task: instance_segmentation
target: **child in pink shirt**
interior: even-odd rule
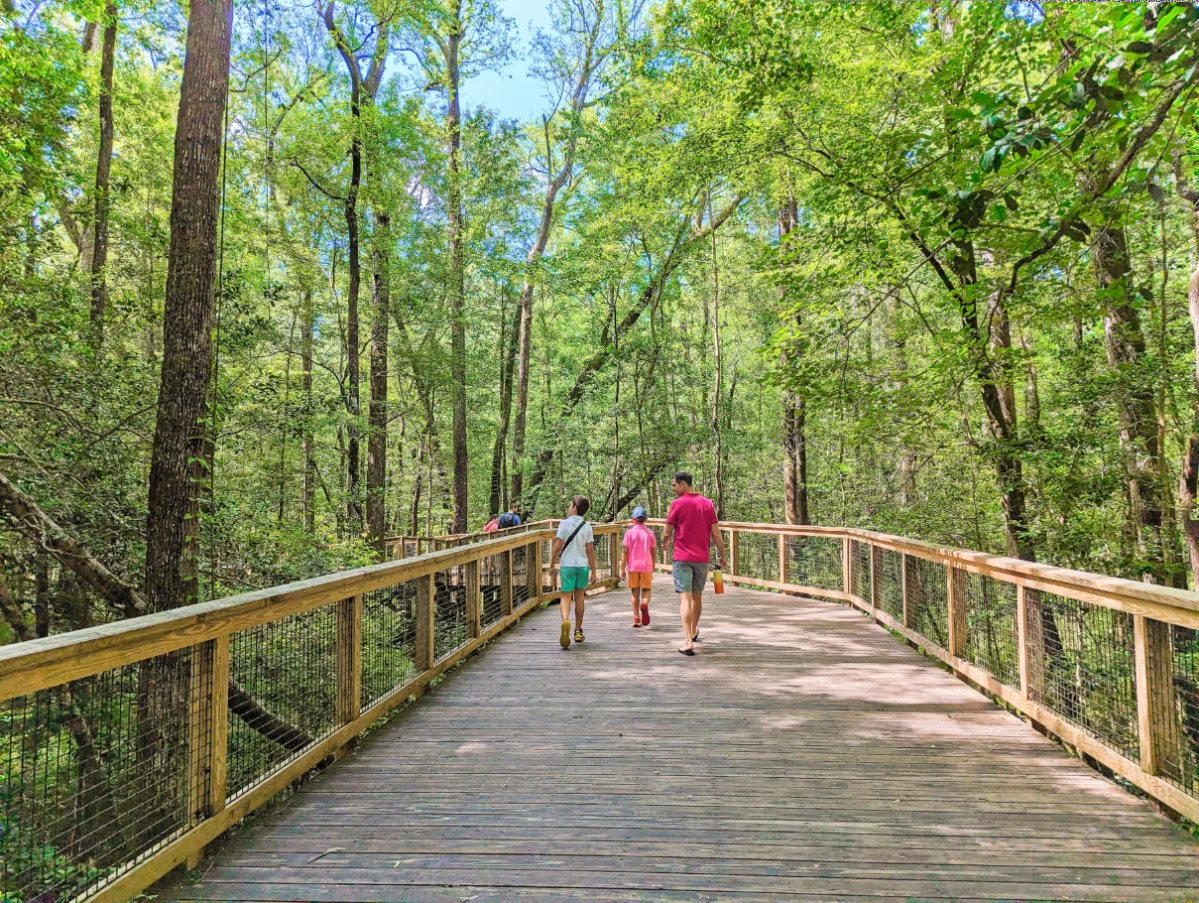
[[[654,564],[654,549],[656,545],[656,535],[644,525],[648,513],[639,505],[632,512],[634,523],[625,533],[622,541],[623,551],[621,578],[627,579],[631,592],[634,627],[648,626],[650,622],[649,605]]]

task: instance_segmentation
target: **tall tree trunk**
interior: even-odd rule
[[[502,367],[500,375],[500,417],[493,451],[489,503],[489,513],[498,513],[503,507],[503,472],[506,457],[505,453],[511,417],[514,375],[517,354],[519,321],[521,316],[521,309],[518,305],[514,313],[510,330],[502,320],[501,331],[501,353]],[[511,496],[512,504],[517,504],[516,496]],[[501,318],[505,315],[501,309]]]
[[[518,354],[516,415],[514,424],[510,488],[510,499],[513,504],[521,506],[524,478],[522,466],[525,448],[529,383],[531,356],[532,308],[538,266],[546,248],[552,230],[557,196],[568,180],[573,169],[578,140],[578,126],[580,115],[586,104],[596,65],[596,42],[603,19],[603,3],[597,5],[595,20],[587,26],[584,50],[571,100],[570,132],[563,148],[562,166],[554,172],[552,146],[547,122],[546,135],[546,153],[547,165],[553,174],[546,185],[538,231],[534,243],[527,256],[519,306],[519,350]]]
[[[91,325],[94,348],[102,348],[107,304],[107,291],[106,268],[108,252],[110,198],[110,177],[114,137],[112,92],[118,12],[115,0],[109,0],[105,3],[99,100],[99,117],[100,129],[95,184],[94,209],[94,230],[91,275]]]
[[[801,393],[785,388],[782,395],[783,421],[783,450],[784,522],[793,525],[807,525],[809,521],[807,484],[806,417],[805,401]],[[795,230],[797,222],[797,207],[794,198],[789,195],[779,209],[778,216],[780,252],[783,251],[785,237]],[[786,287],[779,287],[779,297],[781,304],[786,302]],[[784,354],[781,363],[785,369],[788,364],[788,357]]]
[[[720,414],[722,391],[722,358],[720,336],[720,289],[717,235],[714,229],[711,234],[713,279],[712,330],[714,377],[710,424],[713,436],[715,506],[718,519],[724,519],[723,453]]]
[[[150,470],[145,578],[145,594],[150,611],[171,609],[187,603],[195,593],[194,520],[187,519],[196,491],[192,483],[192,462],[202,457],[200,419],[203,413],[211,372],[212,339],[220,162],[231,46],[232,0],[197,0],[191,5],[186,54],[176,132],[170,240],[164,318],[162,373]]]
[[[1136,531],[1136,544],[1146,579],[1159,584],[1171,584],[1175,580],[1165,566],[1165,545],[1173,540],[1167,534],[1168,526],[1163,521],[1162,487],[1159,483],[1159,458],[1161,451],[1158,441],[1156,406],[1152,386],[1143,371],[1146,344],[1138,310],[1133,297],[1134,287],[1126,232],[1122,226],[1105,224],[1094,231],[1094,256],[1097,279],[1105,309],[1104,329],[1108,363],[1120,380],[1118,402],[1120,417],[1121,444],[1124,449],[1131,511]]]
[[[351,162],[350,183],[342,205],[347,228],[349,265],[347,307],[347,383],[345,397],[348,417],[346,458],[347,480],[347,516],[351,533],[357,535],[362,525],[362,504],[360,484],[360,412],[359,315],[358,310],[361,276],[359,228],[357,204],[363,177],[362,105],[373,105],[381,82],[389,46],[390,21],[377,22],[377,36],[368,71],[363,75],[360,62],[362,48],[352,46],[335,21],[335,2],[330,2],[325,6],[318,5],[324,24],[345,64],[351,82],[351,116],[353,123],[350,152]]]
[[[451,30],[446,40],[445,68],[449,100],[446,121],[448,137],[448,177],[447,198],[449,225],[449,304],[452,327],[451,380],[453,467],[453,509],[452,532],[467,533],[469,506],[466,388],[465,263],[461,185],[461,142],[459,53],[462,37],[462,0],[452,2]]]
[[[387,379],[388,357],[388,332],[390,313],[390,258],[391,244],[390,221],[388,214],[376,213],[372,245],[373,280],[372,285],[373,316],[371,338],[369,424],[366,505],[368,540],[382,556],[384,549],[386,510],[386,455],[388,439],[388,392]]]
[[[313,419],[313,342],[314,328],[313,295],[311,288],[306,288],[304,292],[301,331],[302,387],[304,395],[304,416],[302,446],[303,471],[302,486],[302,504],[305,531],[312,535],[315,531],[315,473]]]
[[[1183,198],[1191,205],[1192,226],[1195,243],[1195,255],[1188,285],[1188,311],[1194,339],[1194,375],[1197,398],[1191,413],[1191,421],[1182,460],[1179,494],[1179,506],[1184,535],[1191,568],[1192,583],[1199,587],[1199,519],[1195,508],[1199,501],[1199,190],[1192,188],[1184,182],[1180,161],[1176,159],[1175,168],[1178,189]]]

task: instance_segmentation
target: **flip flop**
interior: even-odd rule
[[[691,656],[695,656],[695,651],[692,649],[677,649],[678,652],[684,655]]]

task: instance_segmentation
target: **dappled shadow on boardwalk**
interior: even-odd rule
[[[682,657],[674,593],[659,579],[651,628],[635,631],[623,590],[589,602],[586,643],[563,652],[557,645],[557,609],[533,615],[269,816],[260,817],[204,868],[199,883],[167,889],[168,899],[250,900],[437,901],[1079,900],[1172,901],[1199,897],[1199,855],[1180,829],[853,611],[830,603],[734,589],[707,600],[697,657]]]

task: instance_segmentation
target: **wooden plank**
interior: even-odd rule
[[[964,653],[966,640],[966,624],[965,601],[963,594],[962,578],[956,566],[950,564],[946,566],[948,611],[947,615],[949,652],[955,657],[960,657]]]
[[[199,824],[224,809],[227,792],[229,637],[221,637],[198,645],[191,656],[191,702],[189,714],[190,800],[189,826]],[[188,859],[188,868],[194,867],[203,853],[203,848],[197,848]]]
[[[1169,625],[1139,616],[1134,616],[1134,639],[1138,726],[1141,768],[1149,775],[1159,775],[1167,752],[1175,753],[1181,746],[1175,713],[1172,646]]]
[[[478,559],[465,563],[466,609],[465,616],[469,636],[476,637],[480,635],[482,628],[480,565]]]
[[[354,722],[361,713],[362,642],[362,623],[363,599],[360,594],[340,601],[337,606],[336,674],[337,692],[335,703],[336,722],[339,726]]]
[[[511,615],[513,608],[513,558],[514,550],[509,550],[500,554],[500,572],[499,576],[500,586],[501,610],[503,616]]]
[[[729,562],[730,574],[725,576],[727,580],[740,575],[740,531],[734,528],[730,530],[730,547]]]
[[[842,541],[843,546],[842,553],[842,574],[843,591],[848,597],[853,591],[852,556],[852,551],[851,547],[852,541],[847,535]]]
[[[786,584],[789,582],[789,562],[787,552],[787,536],[780,534],[777,539],[778,547],[778,565],[779,583]]]
[[[909,599],[908,582],[909,559],[906,553],[901,553],[901,590],[903,621],[904,626],[911,628],[915,626],[915,607]]]
[[[415,579],[416,595],[415,603],[416,627],[416,636],[414,654],[414,665],[420,672],[432,667],[434,660],[434,643],[435,637],[433,589],[432,576],[423,576]]]
[[[541,551],[541,542],[535,542],[526,546],[526,573],[528,590],[527,595],[530,600],[540,599],[543,591]]]
[[[1027,625],[1028,621],[1026,591],[1024,587],[1017,587],[1016,606],[1016,624],[1020,689],[1023,694],[1028,698],[1030,685],[1029,664],[1029,658],[1027,644]]]
[[[873,609],[878,609],[879,589],[877,575],[879,568],[879,562],[881,555],[879,548],[870,543],[867,547],[869,549],[870,571],[870,604]]]

